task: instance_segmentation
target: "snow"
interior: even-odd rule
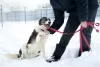
[[[24,22],[4,22],[4,26],[2,27],[0,27],[0,67],[100,67],[100,41],[99,43],[100,37],[100,32],[98,33],[94,31],[96,30],[93,30],[92,37],[91,45],[92,51],[88,52],[84,52],[81,57],[77,58],[76,57],[78,52],[79,44],[79,33],[77,33],[74,35],[66,49],[66,50],[62,57],[58,62],[48,63],[45,61],[45,59],[40,56],[40,57],[29,59],[17,60],[19,59],[12,59],[8,58],[6,54],[11,53],[18,53],[18,51],[22,45],[26,43],[30,35],[34,28],[34,26],[39,22],[37,21],[31,21],[26,23]],[[60,33],[55,33],[54,35],[50,35],[48,41],[47,39],[46,48],[46,57],[49,58],[52,54],[55,48],[56,44],[57,43],[59,42],[61,35]],[[96,22],[100,22],[100,17],[97,17],[96,20]],[[64,31],[63,30],[65,24],[61,27],[60,31]],[[100,31],[100,27],[96,27],[99,29]]]

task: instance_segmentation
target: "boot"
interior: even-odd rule
[[[51,58],[46,60],[48,63],[55,62],[61,59],[54,56],[51,56]]]

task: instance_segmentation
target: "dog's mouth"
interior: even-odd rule
[[[43,25],[47,28],[51,28],[50,27],[51,22],[49,21],[48,23],[48,21]]]
[[[47,29],[50,28],[50,24],[44,24],[44,25]]]

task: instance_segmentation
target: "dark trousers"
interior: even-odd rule
[[[59,44],[56,45],[56,48],[53,54],[53,55],[56,59],[60,59],[64,52],[66,48],[66,47],[68,44],[73,35],[69,35],[63,34],[60,40]],[[72,13],[70,13],[68,19],[68,20],[64,29],[64,32],[67,33],[74,33],[79,26],[81,22],[79,20],[78,15],[74,12]],[[87,39],[90,45],[91,39],[91,35],[93,28],[89,26],[82,31],[85,36]],[[97,9],[92,10],[92,8],[89,12],[88,21],[93,22],[95,21],[96,13],[97,13]],[[88,51],[91,49],[89,48],[88,47],[83,39],[82,40],[82,45],[83,53],[84,51]],[[79,56],[81,56],[81,53],[79,49]],[[73,44],[73,46],[74,46],[74,45]]]

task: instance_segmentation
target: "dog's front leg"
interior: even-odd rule
[[[45,53],[45,49],[44,46],[41,50],[42,56],[44,59],[46,58]]]

